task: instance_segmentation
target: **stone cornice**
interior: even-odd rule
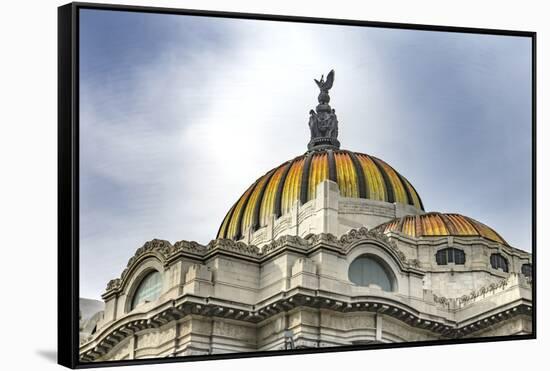
[[[318,291],[309,293],[298,290],[280,295],[272,301],[266,301],[263,305],[257,306],[242,305],[238,307],[233,303],[226,301],[199,297],[192,295],[185,295],[178,299],[163,303],[147,313],[139,313],[125,317],[109,325],[80,346],[81,359],[85,362],[96,360],[107,353],[123,340],[141,331],[160,327],[188,316],[195,315],[230,319],[244,321],[251,323],[259,323],[283,312],[300,307],[308,307],[320,309],[326,309],[344,313],[360,311],[378,313],[390,316],[403,322],[410,326],[423,329],[438,335],[442,338],[460,338],[498,323],[519,314],[531,315],[531,304],[521,303],[509,308],[504,309],[478,319],[474,323],[458,322],[432,316],[428,318],[413,308],[394,300],[373,296],[350,298],[346,300],[337,300]]]
[[[396,243],[382,233],[362,227],[358,229],[353,229],[339,238],[329,233],[311,234],[305,238],[289,235],[282,236],[260,248],[254,245],[249,245],[242,242],[236,242],[230,239],[218,239],[210,241],[206,246],[193,241],[178,241],[173,245],[166,240],[154,239],[147,242],[135,252],[134,256],[130,258],[120,277],[109,281],[105,293],[101,296],[105,299],[117,294],[124,286],[130,273],[137,264],[146,256],[154,256],[164,264],[169,264],[180,256],[184,256],[194,259],[204,260],[216,254],[225,254],[260,263],[286,250],[292,250],[306,254],[319,247],[327,247],[332,248],[344,255],[354,246],[361,242],[374,241],[382,245],[400,261],[403,269],[418,269],[418,261],[414,260],[407,261],[403,252],[398,248]]]

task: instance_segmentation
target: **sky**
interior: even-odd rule
[[[309,141],[308,112],[317,105],[318,88],[312,80],[335,69],[335,81],[330,93],[332,107],[337,111],[341,148],[377,156],[390,164],[415,186],[427,211],[453,212],[467,215],[496,229],[511,245],[531,252],[532,143],[531,134],[531,39],[520,37],[311,24],[94,10],[80,10],[80,297],[99,299],[110,279],[118,277],[135,251],[153,237],[170,241],[193,240],[205,244],[214,238],[227,211],[252,182],[272,168],[305,152]]]

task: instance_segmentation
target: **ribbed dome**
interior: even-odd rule
[[[421,215],[407,216],[395,219],[374,228],[384,233],[391,232],[399,232],[405,235],[413,237],[458,236],[470,236],[483,237],[490,240],[507,245],[508,244],[496,231],[484,224],[471,218],[458,214],[447,214],[435,212],[431,212]]]
[[[271,170],[254,182],[231,208],[225,217],[218,231],[217,238],[241,239],[251,226],[255,230],[267,225],[269,217],[274,214],[279,217],[288,213],[296,200],[303,204],[315,198],[316,186],[327,178],[338,183],[341,196],[407,204],[423,210],[422,201],[411,183],[381,159],[368,155],[344,150],[326,149],[308,152]]]

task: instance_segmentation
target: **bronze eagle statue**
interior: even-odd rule
[[[328,73],[326,81],[324,80],[324,76],[323,74],[320,80],[314,79],[314,80],[319,88],[322,92],[328,92],[332,87],[334,80],[334,70],[332,70]]]

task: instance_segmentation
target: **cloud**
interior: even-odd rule
[[[335,68],[336,81],[330,97],[340,121],[340,140],[345,148],[382,157],[413,182],[429,209],[464,213],[495,227],[508,240],[527,250],[530,246],[528,201],[530,189],[528,163],[530,136],[517,131],[526,126],[525,68],[526,62],[519,57],[529,52],[520,41],[398,30],[157,15],[90,13],[83,20],[81,50],[81,296],[98,298],[109,279],[118,276],[133,253],[146,241],[158,237],[174,242],[183,239],[206,243],[214,237],[225,213],[251,183],[276,165],[305,152],[308,139],[308,110],[316,105],[317,91],[312,79]]]

